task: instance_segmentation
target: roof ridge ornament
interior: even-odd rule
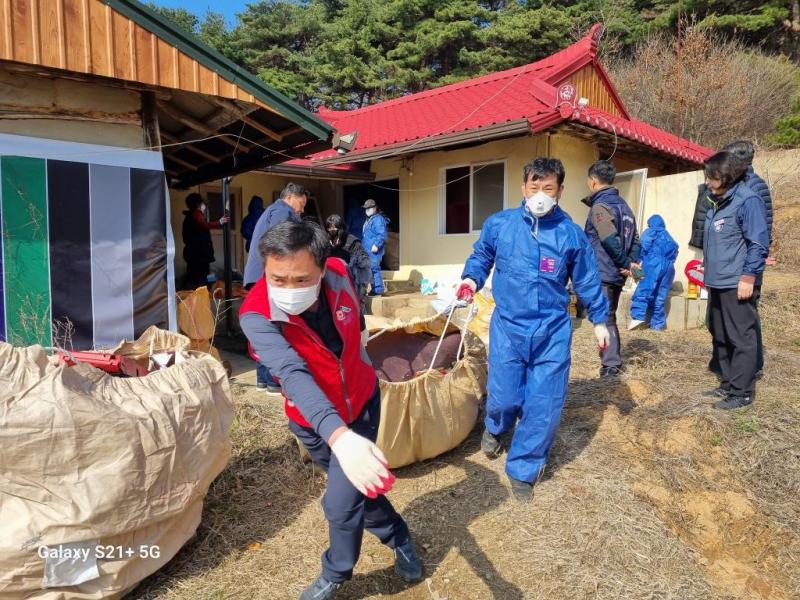
[[[596,58],[599,45],[605,30],[604,24],[600,22],[592,26],[589,32],[589,36],[591,41],[591,55]]]

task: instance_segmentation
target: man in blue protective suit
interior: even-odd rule
[[[590,208],[585,227],[585,232],[594,250],[603,288],[609,303],[608,327],[610,335],[610,344],[601,354],[600,377],[611,377],[619,375],[623,368],[620,339],[616,321],[616,314],[622,290],[631,271],[641,267],[638,263],[640,247],[635,218],[630,208],[613,185],[616,175],[616,169],[609,161],[601,160],[591,165],[588,172],[588,186],[592,194],[583,200]]]
[[[678,255],[679,247],[667,230],[663,218],[656,213],[648,219],[648,229],[642,234],[640,255],[645,276],[638,284],[632,298],[631,307],[631,320],[628,330],[634,330],[646,321],[648,310],[651,310],[650,329],[663,330],[666,325],[665,304],[675,276],[674,263]]]
[[[492,294],[496,304],[490,328],[489,374],[486,425],[481,444],[482,450],[490,457],[497,457],[502,449],[500,436],[516,427],[508,453],[506,469],[514,496],[520,500],[531,500],[534,485],[542,473],[558,427],[568,385],[572,324],[568,312],[567,283],[569,279],[586,305],[600,347],[607,347],[609,335],[605,324],[608,314],[608,303],[604,295],[591,246],[583,232],[557,204],[563,190],[564,168],[559,159],[537,158],[524,166],[521,206],[494,214],[485,222],[473,252],[466,262],[457,295],[459,299],[471,301],[475,292],[483,287],[494,266]]]
[[[368,296],[381,296],[384,292],[384,287],[381,270],[381,262],[384,254],[388,231],[387,233],[388,220],[378,208],[376,202],[372,199],[368,199],[363,206],[367,215],[367,220],[364,224],[363,229],[362,245],[370,255],[373,282]]]

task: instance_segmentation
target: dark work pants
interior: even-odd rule
[[[723,289],[709,288],[709,317],[715,354],[719,359],[719,364],[722,375],[721,387],[735,396],[753,396],[758,363],[758,337],[757,333],[758,319],[758,304],[759,290],[755,289],[752,299],[740,302],[737,297],[737,288]]]
[[[610,339],[609,345],[605,350],[600,352],[602,366],[606,368],[612,367],[619,368],[622,366],[620,337],[617,325],[616,314],[622,289],[622,286],[607,283],[603,283],[602,286],[609,303],[609,309],[607,325]]]
[[[185,276],[185,284],[188,289],[195,289],[199,287],[206,286],[208,283],[207,279],[210,272],[210,268],[209,263],[205,261],[199,262],[187,262],[187,268]]]
[[[757,373],[763,370],[764,366],[764,359],[762,331],[760,317],[760,313],[757,313],[756,331],[757,339]],[[712,358],[709,364],[709,369],[717,374],[721,373],[718,353],[716,345],[712,345]],[[713,336],[710,320],[710,302],[709,302],[707,311],[706,324],[709,331]],[[756,286],[754,290],[754,295],[756,298],[756,308],[758,308],[761,286]]]
[[[314,462],[328,472],[327,489],[322,501],[324,512],[329,524],[329,548],[322,554],[322,575],[330,582],[342,582],[351,579],[353,569],[358,560],[365,528],[377,537],[384,544],[393,549],[409,540],[409,532],[406,523],[383,494],[374,499],[369,499],[352,486],[326,442],[313,430],[290,422],[290,429],[305,444]],[[354,432],[374,442],[377,437],[380,414],[380,391],[377,387],[375,393],[356,420],[349,426]]]
[[[262,383],[271,386],[278,386],[277,382],[273,378],[268,368],[259,362],[257,362],[257,383]]]

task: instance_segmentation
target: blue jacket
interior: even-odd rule
[[[465,265],[462,277],[472,279],[481,290],[494,266],[492,295],[496,303],[496,314],[510,338],[526,348],[530,345],[531,336],[540,331],[541,326],[548,332],[563,325],[569,326],[567,281],[571,279],[575,290],[588,307],[589,317],[593,323],[605,323],[608,318],[608,302],[602,290],[593,252],[584,233],[560,207],[555,207],[551,213],[538,219],[530,213],[523,202],[519,208],[506,210],[496,213],[487,219]]]
[[[387,237],[387,233],[388,219],[381,213],[377,213],[367,219],[363,227],[362,245],[368,253],[372,254],[372,245],[377,246],[379,250],[378,254],[382,253]]]
[[[258,244],[265,233],[274,226],[289,219],[299,220],[297,213],[283,199],[279,199],[267,208],[258,220],[255,226],[251,240],[255,245],[255,251],[249,253],[243,278],[244,285],[252,284],[258,281],[263,273],[263,261],[258,251]]]
[[[623,286],[627,278],[619,272],[621,268],[628,269],[631,263],[637,261],[639,257],[639,241],[635,218],[630,208],[621,196],[616,188],[608,187],[598,191],[590,197],[591,208],[585,226],[585,230],[595,254],[602,282],[609,284]],[[601,239],[592,221],[593,216],[597,206],[604,206],[612,213],[616,230],[616,235]]]
[[[711,208],[707,211],[704,235],[704,282],[707,287],[722,289],[737,288],[741,275],[754,276],[756,285],[760,284],[768,252],[769,240],[765,206],[763,201],[745,180],[740,180],[720,199],[711,196]]]
[[[770,245],[772,241],[773,207],[771,195],[769,187],[766,183],[754,170],[752,166],[750,166],[745,177],[745,181],[750,188],[760,197],[764,204],[765,208],[768,233]]]
[[[679,250],[679,246],[668,232],[663,219],[660,215],[656,214],[647,219],[648,228],[641,237],[641,257],[645,275],[649,276],[651,271],[659,272],[666,266],[673,264],[677,258]]]

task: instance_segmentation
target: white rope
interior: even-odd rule
[[[456,362],[461,360],[461,353],[468,328],[469,325],[474,317],[477,313],[478,309],[477,305],[473,302],[471,306],[466,319],[461,329],[461,337],[458,349],[456,355]]]

